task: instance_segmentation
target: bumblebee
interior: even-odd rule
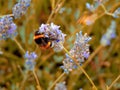
[[[48,37],[44,37],[46,36],[38,31],[36,31],[34,35],[34,39],[35,43],[39,45],[42,49],[47,49],[51,47],[52,45],[52,40],[53,40],[55,39],[51,39]]]

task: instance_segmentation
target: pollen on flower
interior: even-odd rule
[[[82,34],[81,30],[80,32],[76,34],[76,39],[74,43],[74,45],[70,51],[69,52],[72,57],[77,60],[78,64],[81,65],[83,65],[81,64],[85,61],[85,57],[87,59],[89,56],[89,52],[90,54],[89,49],[89,44],[87,44],[91,39],[91,37],[88,37],[87,34],[82,35]],[[77,68],[78,66],[77,65],[67,53],[66,56],[66,57],[63,61],[63,66],[61,66],[62,70],[63,68],[65,73],[69,73],[69,71],[73,71],[72,70]]]
[[[110,40],[116,37],[116,29],[115,31],[116,27],[116,22],[114,21],[112,21],[110,26],[107,30],[107,31],[102,37],[100,43],[104,46],[110,45],[111,41],[110,43]]]
[[[56,25],[53,23],[49,24],[42,24],[39,28],[39,32],[45,35],[45,37],[47,37],[51,39],[52,41],[52,48],[55,49],[53,50],[57,52],[62,50],[63,49],[62,44],[64,43],[66,34],[62,33],[61,29],[60,31],[60,26]]]
[[[25,62],[25,66],[27,70],[33,70],[35,65],[35,59],[37,58],[37,54],[34,52],[29,53],[28,51],[27,51],[24,56],[24,57],[26,61]]]
[[[25,14],[27,10],[30,5],[31,0],[19,0],[19,2],[15,5],[14,6],[12,10],[13,12],[13,16],[14,14],[15,19],[19,18]]]
[[[17,28],[16,24],[13,22],[13,18],[9,16],[5,16],[5,17],[0,18],[0,40],[4,39],[4,40],[8,38],[14,38],[17,34],[16,28]]]

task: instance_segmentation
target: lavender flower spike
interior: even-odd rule
[[[36,56],[35,52],[32,52],[30,53],[27,51],[24,56],[25,60],[26,58],[25,66],[27,70],[33,70],[35,65],[35,59],[37,58],[37,54]]]
[[[13,39],[17,34],[16,28],[17,28],[16,24],[13,22],[13,18],[9,16],[5,16],[5,17],[0,18],[0,40],[4,39],[4,40],[8,38],[12,38]]]
[[[61,83],[57,83],[55,87],[55,90],[67,90],[67,88],[65,84],[65,82],[59,82]]]
[[[63,34],[61,30],[60,29],[59,30],[60,26],[56,25],[53,23],[49,24],[42,24],[39,28],[39,32],[45,35],[45,37],[47,37],[51,39],[53,39],[52,42],[52,48],[53,48],[55,52],[61,51],[63,48],[63,47],[64,46],[60,45],[64,43],[66,34]]]
[[[96,8],[92,5],[90,3],[86,3],[86,8],[93,12],[93,10],[94,12]]]
[[[31,0],[19,0],[19,2],[15,5],[14,6],[12,10],[13,12],[13,16],[14,14],[15,19],[19,18],[25,14],[27,10],[30,5]]]
[[[76,41],[74,42],[74,46],[72,48],[69,52],[72,57],[76,59],[79,65],[83,65],[81,64],[85,61],[85,57],[87,59],[88,58],[90,53],[89,50],[89,44],[87,44],[91,39],[91,37],[88,37],[87,34],[82,35],[82,34],[81,30],[80,32],[76,34]],[[77,65],[67,53],[66,56],[66,57],[63,61],[63,66],[61,66],[62,70],[63,68],[65,73],[69,73],[69,71],[73,71],[72,70],[77,68],[78,66]]]
[[[104,46],[110,45],[110,40],[116,37],[116,30],[115,32],[116,26],[116,22],[114,21],[112,21],[110,26],[107,30],[107,31],[102,37],[100,43]]]
[[[120,8],[119,8],[116,10],[115,11],[113,14],[114,19],[115,18],[119,18],[120,14]]]

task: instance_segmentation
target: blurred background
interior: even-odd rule
[[[77,23],[77,22],[81,17],[86,15],[87,17],[91,15],[88,14],[90,13],[94,14],[86,8],[86,3],[88,2],[92,4],[95,2],[92,0],[67,0],[63,1],[61,0],[62,4],[59,10],[55,13],[50,21],[54,23],[59,26],[63,33],[67,34],[65,44],[64,42],[64,47],[66,47],[68,51],[69,50],[71,49],[75,40],[76,36],[75,34],[79,32],[80,30],[84,33],[88,33],[88,35],[92,37],[92,40],[89,42],[90,46],[90,53],[93,54],[97,49],[98,51],[97,52],[92,59],[89,64],[86,65],[85,70],[91,78],[99,90],[105,90],[106,86],[106,85],[110,85],[116,78],[120,73],[120,26],[119,28],[120,22],[120,18],[113,18],[112,16],[106,15],[101,16],[104,12],[103,8],[101,8],[101,6],[96,9],[94,13],[99,17],[100,16],[101,17],[96,20],[95,20],[93,24],[89,25],[84,24],[84,19],[81,21]],[[18,34],[16,38],[22,46],[23,47],[25,51],[35,51],[36,47],[36,45],[33,39],[34,33],[39,27],[42,23],[46,23],[52,10],[56,4],[58,0],[31,0],[31,4],[26,14],[19,19],[13,21],[17,24],[17,28]],[[23,77],[21,71],[21,69],[24,74],[25,69],[24,62],[25,64],[24,56],[23,54],[17,45],[13,40],[9,39],[5,40],[1,40],[0,43],[0,90],[19,90],[20,85],[23,80]],[[47,89],[63,72],[63,70],[59,68],[62,64],[62,61],[65,57],[65,52],[63,51],[57,53],[55,52],[51,49],[45,50],[37,49],[37,53],[39,56],[36,61],[36,65],[35,67],[40,83],[43,88],[43,90],[47,90]],[[59,82],[63,82],[64,81],[66,82],[67,90],[78,90],[81,88],[84,90],[91,90],[91,85],[85,75],[81,73],[82,72],[78,69],[79,70],[75,70],[61,78]],[[112,39],[111,44],[108,46],[101,46],[100,42],[102,35],[106,32],[110,25],[113,19],[116,23],[116,35],[117,35],[115,39]],[[17,0],[0,0],[0,16],[10,14],[12,13],[12,8],[17,2]],[[24,90],[36,90],[36,83],[33,74],[29,71],[28,77],[24,85]],[[120,0],[110,0],[103,4],[108,11],[116,11],[112,9],[118,4],[117,8],[120,7]],[[111,90],[120,90],[120,80],[114,84],[114,85]],[[94,18],[90,19],[94,21]],[[55,4],[52,3],[55,1]]]

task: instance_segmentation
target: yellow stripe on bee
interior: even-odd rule
[[[34,39],[36,39],[44,37],[44,35],[37,35],[39,36],[34,36]]]
[[[48,42],[46,46],[43,46],[40,48],[45,49],[46,49],[50,47],[51,42]]]
[[[49,43],[44,47],[47,48],[50,46],[51,42],[47,42]]]

